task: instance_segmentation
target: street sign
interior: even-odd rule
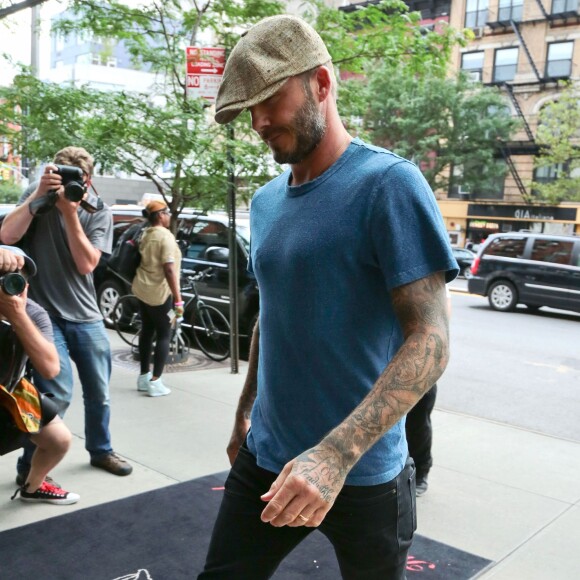
[[[213,102],[215,101],[220,83],[222,78],[225,65],[225,48],[210,48],[186,47],[186,93],[189,98],[204,98]]]

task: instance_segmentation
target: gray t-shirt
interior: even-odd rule
[[[30,279],[30,296],[47,310],[49,314],[74,322],[95,322],[103,319],[97,304],[93,274],[82,275],[78,272],[69,246],[63,218],[58,209],[54,208],[47,213],[36,216],[29,230],[31,234],[26,241],[26,249],[37,265],[38,270],[37,275]],[[106,254],[110,254],[112,248],[113,232],[112,212],[106,204],[103,209],[92,214],[79,207],[78,214],[82,228],[90,242],[95,248]],[[37,184],[32,184],[21,197],[19,205],[36,189]]]
[[[14,387],[23,374],[25,366],[28,356],[10,323],[6,320],[0,320],[0,384],[9,388]],[[52,343],[54,341],[52,324],[46,311],[32,300],[28,299],[26,305],[26,313],[33,323],[39,330],[43,337]]]

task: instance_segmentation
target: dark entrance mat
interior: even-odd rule
[[[220,473],[71,513],[0,533],[0,577],[9,580],[29,580],[34,577],[47,580],[193,580],[202,569],[212,527],[221,498],[226,473]],[[416,536],[408,561],[408,579],[461,580],[471,578],[489,564],[487,560],[421,536]],[[314,532],[286,558],[274,576],[275,580],[338,580],[340,575],[332,547],[321,533]]]

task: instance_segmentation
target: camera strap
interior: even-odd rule
[[[90,186],[96,196],[96,205],[94,206],[85,202],[84,200],[81,200],[80,204],[83,209],[89,213],[95,213],[102,210],[104,206],[104,204],[101,198],[92,182],[91,181]]]

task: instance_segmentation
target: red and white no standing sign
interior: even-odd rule
[[[188,97],[195,98],[203,98],[215,102],[219,86],[221,82],[225,65],[225,48],[210,48],[186,47],[186,93]]]

